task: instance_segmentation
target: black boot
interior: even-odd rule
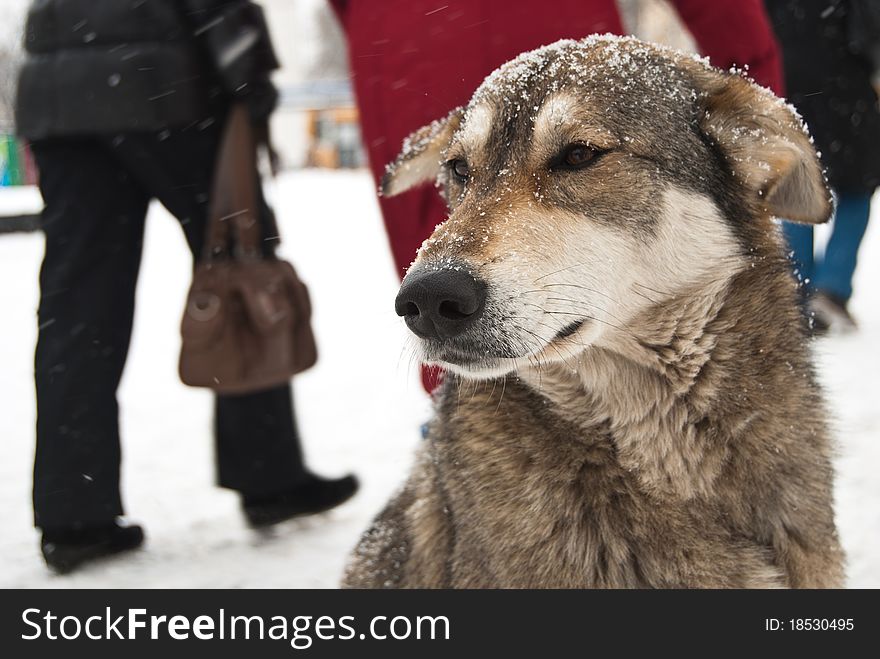
[[[352,497],[358,489],[358,482],[354,476],[350,475],[337,479],[325,479],[310,475],[308,480],[288,490],[270,495],[249,495],[242,492],[242,509],[249,525],[255,528],[269,526],[296,517],[319,513],[332,509]]]
[[[854,318],[848,310],[848,301],[832,293],[819,290],[813,297],[810,304],[810,309],[813,314],[814,326],[822,326],[825,334],[831,331],[844,334],[854,332],[858,327]]]
[[[69,573],[84,563],[113,555],[140,547],[144,541],[144,532],[140,525],[123,526],[118,521],[110,524],[79,529],[44,529],[41,542],[42,554],[48,566],[60,574]]]

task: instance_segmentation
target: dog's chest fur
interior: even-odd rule
[[[654,493],[637,466],[626,466],[620,450],[621,438],[608,419],[582,426],[565,420],[556,405],[521,383],[509,382],[499,405],[500,389],[484,388],[472,395],[463,390],[461,408],[447,422],[446,430],[428,449],[448,523],[449,561],[445,578],[457,587],[559,587],[740,586],[763,587],[785,583],[778,567],[774,566],[769,551],[736,536],[717,503],[698,498],[685,500],[659,487]]]

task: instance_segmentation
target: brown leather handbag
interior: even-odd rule
[[[244,105],[236,104],[229,115],[219,150],[213,184],[204,250],[196,266],[181,325],[182,343],[179,365],[180,378],[186,385],[210,388],[221,394],[243,394],[270,388],[284,383],[316,362],[317,350],[310,322],[311,308],[308,292],[289,262],[263,254],[259,199],[257,193],[259,177],[256,166],[256,145],[250,120]]]

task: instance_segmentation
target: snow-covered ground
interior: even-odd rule
[[[297,404],[309,463],[320,474],[358,473],[363,489],[353,501],[322,517],[286,524],[268,533],[249,532],[239,516],[236,495],[214,487],[209,394],[180,385],[176,373],[179,316],[189,278],[189,258],[178,226],[159,205],[152,208],[149,218],[132,347],[121,390],[124,500],[130,517],[147,525],[148,545],[143,551],[87,568],[66,578],[49,575],[39,556],[29,501],[33,444],[32,353],[36,335],[37,275],[43,247],[40,234],[0,236],[0,438],[0,587],[334,587],[346,555],[373,515],[403,479],[419,437],[419,426],[431,412],[404,347],[405,330],[392,311],[397,284],[368,174],[304,171],[285,175],[270,186],[285,236],[284,249],[312,290],[321,358],[317,367],[296,379]],[[837,484],[838,522],[849,557],[849,585],[880,588],[880,397],[880,307],[874,282],[880,281],[880,202],[863,249],[853,308],[863,327],[857,335],[824,339],[816,345],[840,440]],[[22,204],[22,198],[0,188],[0,210]]]

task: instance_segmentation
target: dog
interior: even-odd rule
[[[629,38],[605,36],[559,42],[516,57],[488,77],[467,105],[411,135],[381,185],[388,196],[436,178],[449,207],[449,216],[423,245],[401,285],[395,307],[415,336],[420,359],[448,370],[429,431],[408,481],[364,534],[347,565],[342,586],[373,588],[666,588],[840,587],[844,580],[843,557],[833,519],[831,445],[825,405],[811,365],[808,332],[774,218],[810,223],[826,222],[834,205],[806,128],[793,109],[739,73],[714,69],[704,60]]]

